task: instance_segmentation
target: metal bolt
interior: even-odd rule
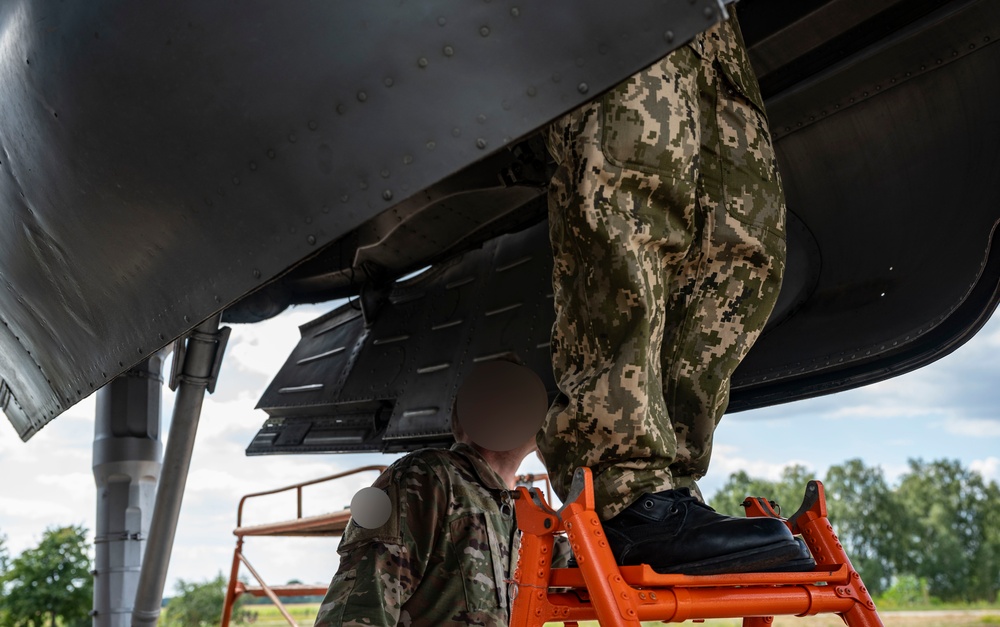
[[[443,53],[446,57],[450,57],[454,55],[454,49],[451,45],[446,45],[443,49]]]
[[[385,78],[383,82],[386,87],[391,87],[394,85],[394,81],[392,78],[388,77],[386,78]]]
[[[482,138],[477,138],[476,143],[477,148],[481,149],[485,149],[487,146],[487,142],[486,140]]]
[[[428,58],[422,57],[420,58],[419,58],[417,63],[419,68],[426,68],[429,64]]]
[[[520,15],[520,9],[517,7],[512,7],[510,11],[511,16],[515,17],[519,17]]]
[[[585,94],[589,91],[589,87],[587,83],[583,82],[582,82],[578,85],[577,89],[581,94]]]
[[[488,26],[482,26],[479,30],[480,35],[483,37],[488,37],[491,32]]]
[[[392,199],[393,197],[393,193],[392,191],[387,189],[383,191],[382,195],[383,199],[387,201]]]
[[[357,94],[357,99],[362,102],[366,101],[368,97],[365,91],[359,91]]]
[[[671,30],[667,30],[664,34],[664,39],[665,37],[666,41],[671,43],[674,41],[675,37],[675,33]]]
[[[315,245],[316,241],[316,238],[312,235],[307,236],[307,241],[309,245]]]

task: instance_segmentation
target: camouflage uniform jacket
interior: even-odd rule
[[[519,546],[511,498],[501,479],[476,450],[466,444],[456,444],[449,450],[423,449],[401,459],[384,472],[373,485],[387,492],[393,507],[389,521],[378,529],[365,529],[352,522],[345,533],[338,550],[342,559],[321,607],[315,625],[371,626],[406,625],[410,626],[507,625],[510,607],[507,584]]]

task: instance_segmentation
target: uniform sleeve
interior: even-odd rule
[[[322,602],[315,626],[395,626],[399,621],[402,608],[418,587],[430,561],[437,537],[447,517],[448,498],[445,487],[431,465],[414,459],[385,472],[373,485],[387,492],[393,510],[387,523],[376,529],[365,529],[351,521],[339,547],[340,565]]]

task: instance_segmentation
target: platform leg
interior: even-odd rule
[[[234,553],[230,576],[226,593],[220,627],[228,627],[232,616],[232,611],[237,597],[236,588],[238,581],[238,576],[240,560],[243,542],[243,538],[239,536]]]

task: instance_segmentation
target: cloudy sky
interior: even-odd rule
[[[965,346],[935,364],[905,376],[849,392],[726,417],[718,432],[712,472],[701,484],[709,497],[732,472],[742,469],[757,477],[777,478],[784,466],[796,463],[809,467],[821,478],[829,466],[859,456],[867,465],[880,465],[892,482],[906,470],[907,458],[955,458],[992,480],[1000,480],[1000,315]],[[233,549],[236,509],[239,496],[374,463],[388,463],[395,457],[375,455],[336,455],[246,458],[243,451],[266,416],[252,407],[298,340],[298,325],[317,317],[328,308],[298,308],[266,323],[235,327],[216,393],[206,399],[168,577],[168,596],[177,579],[202,580],[228,571]],[[36,544],[46,526],[77,524],[94,529],[95,491],[91,468],[94,403],[92,396],[65,413],[24,445],[6,423],[0,424],[0,528],[13,555]],[[326,585],[336,568],[336,539],[248,539],[245,554],[269,583],[282,583],[293,578]],[[306,516],[346,507],[354,493],[375,478],[371,475],[304,495]],[[248,524],[295,517],[293,500],[263,502],[245,512]],[[163,433],[168,430],[173,398],[165,388]],[[540,464],[532,458],[522,470],[542,472]]]

